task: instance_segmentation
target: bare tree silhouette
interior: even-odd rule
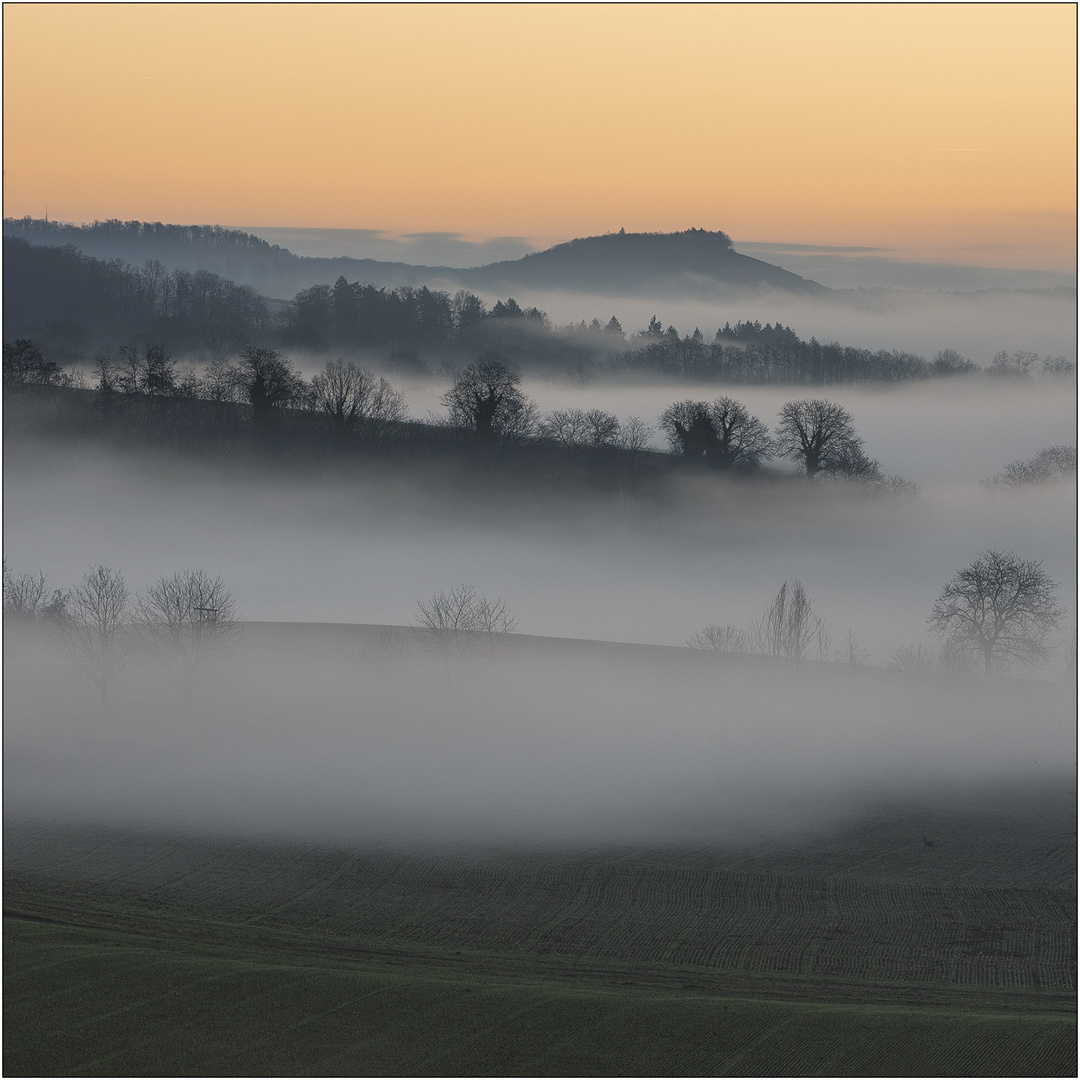
[[[428,601],[418,603],[419,613],[414,625],[424,643],[434,645],[444,656],[453,653],[462,655],[479,650],[491,654],[515,628],[517,622],[501,598],[490,599],[476,591],[473,586],[463,584],[449,591],[439,591]]]
[[[1013,661],[1033,667],[1045,661],[1049,653],[1045,639],[1055,629],[1063,612],[1055,603],[1056,585],[1041,568],[1041,562],[1023,560],[1014,554],[989,550],[981,553],[975,561],[955,575],[941,591],[928,620],[930,627],[954,647],[982,657],[986,676],[990,676],[995,667],[1008,667]]]
[[[238,636],[240,623],[233,597],[220,578],[210,578],[203,570],[190,570],[162,577],[137,598],[136,605],[139,639],[143,649],[181,693],[185,705],[190,705],[199,672],[209,658]]]
[[[110,689],[126,659],[128,648],[129,619],[128,590],[122,573],[97,564],[84,574],[81,583],[72,589],[67,600],[66,617],[59,623],[62,637],[84,672],[100,691],[103,709],[108,709]]]

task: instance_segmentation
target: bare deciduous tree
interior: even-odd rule
[[[539,435],[549,439],[570,450],[585,444],[585,412],[578,408],[555,410],[545,416],[539,425]]]
[[[622,424],[616,441],[619,448],[629,454],[637,455],[648,446],[654,430],[637,416],[631,416]]]
[[[947,348],[937,353],[931,365],[931,372],[934,377],[949,377],[972,374],[980,370],[978,366],[964,357],[955,349]]]
[[[26,385],[60,385],[63,376],[59,367],[54,361],[45,361],[41,351],[31,339],[17,339],[13,344],[5,343],[3,347],[3,385],[6,390],[16,390]]]
[[[615,415],[599,409],[582,410],[578,407],[561,410],[556,410],[546,415],[539,426],[539,434],[556,442],[568,449],[582,447],[596,449],[620,445],[621,423]]]
[[[1030,486],[1046,484],[1058,480],[1075,479],[1077,471],[1077,451],[1075,447],[1059,445],[1045,448],[1030,459],[1010,463],[991,478],[981,481],[982,486],[990,491],[1015,490]]]
[[[226,358],[215,358],[207,364],[202,382],[205,393],[209,400],[220,402],[239,403],[247,400],[247,394],[244,382],[237,368],[227,362]]]
[[[921,644],[908,644],[898,648],[891,653],[889,658],[888,667],[905,672],[916,673],[928,673],[934,670],[935,662],[933,652]]]
[[[63,639],[87,676],[100,691],[103,709],[108,707],[109,691],[127,656],[129,623],[128,590],[122,573],[97,564],[84,574],[81,583],[72,589],[67,599],[66,616],[60,624]]]
[[[993,358],[993,362],[987,370],[988,374],[999,377],[1012,378],[1024,378],[1039,364],[1039,355],[1030,351],[1020,350],[1011,356],[1005,351],[998,352]]]
[[[722,625],[710,624],[686,638],[686,646],[703,651],[746,653],[753,651],[751,636],[747,631],[729,624]]]
[[[773,444],[766,426],[749,412],[742,404],[729,397],[720,397],[710,403],[688,400],[671,405],[659,418],[659,427],[666,435],[673,451],[689,459],[702,461],[719,469],[754,469],[773,456]]]
[[[3,578],[3,612],[22,618],[36,618],[40,616],[45,605],[48,592],[46,575],[40,571],[37,575],[26,572],[16,575],[10,571],[5,562]]]
[[[732,625],[708,625],[686,639],[686,645],[703,650],[756,653],[776,657],[785,657],[798,661],[813,655],[817,660],[824,660],[828,655],[830,641],[828,624],[814,612],[812,602],[799,580],[790,585],[785,581],[762,618],[746,631]],[[858,655],[853,636],[849,634],[849,647]]]
[[[389,424],[404,419],[406,413],[404,396],[383,377],[378,377],[352,363],[338,359],[327,363],[323,371],[314,376],[311,385],[313,407],[326,415],[337,438],[342,441],[366,429],[373,434],[381,433]]]
[[[207,659],[236,638],[240,625],[234,599],[220,578],[210,578],[203,570],[189,570],[162,577],[136,599],[140,642],[147,653],[179,690],[185,703],[190,703],[196,679]]]
[[[868,658],[870,653],[859,647],[856,637],[850,627],[847,632],[845,647],[836,651],[836,658],[838,662],[853,665],[863,664]]]
[[[1055,603],[1056,585],[1042,569],[1040,562],[1023,560],[1014,554],[990,550],[980,553],[974,562],[962,570],[942,589],[928,620],[930,627],[955,648],[981,656],[987,678],[995,668],[1006,668],[1013,663],[1035,666],[1043,662],[1048,654],[1046,639],[1057,626],[1063,612]]]
[[[262,347],[248,347],[240,353],[237,366],[230,368],[232,378],[239,384],[252,408],[255,427],[265,429],[271,426],[280,410],[298,403],[305,392],[305,383],[300,373],[294,369],[289,359],[272,348]]]
[[[616,445],[619,452],[615,459],[613,480],[615,489],[624,497],[635,481],[642,467],[644,455],[648,448],[653,434],[653,429],[637,416],[630,416],[621,426],[616,441]]]
[[[820,472],[846,475],[871,476],[879,473],[881,468],[862,453],[862,442],[855,432],[852,417],[842,406],[822,399],[806,399],[785,404],[781,411],[776,436],[777,453],[800,463],[807,475],[813,477]]]
[[[819,660],[827,654],[829,642],[828,625],[814,613],[812,601],[799,581],[794,581],[790,589],[785,581],[765,614],[755,628],[754,638],[757,650],[767,655],[790,658],[797,661],[806,658],[813,650]]]
[[[873,478],[873,490],[883,496],[911,499],[918,495],[921,489],[919,485],[914,481],[896,474],[891,474]]]
[[[442,403],[449,411],[451,425],[472,432],[479,440],[490,441],[498,439],[509,441],[531,434],[536,425],[536,407],[519,388],[520,376],[517,371],[507,365],[499,353],[489,350],[459,375],[451,389],[442,397]]]
[[[607,447],[616,444],[621,428],[620,422],[616,416],[603,410],[594,408],[586,411],[584,415],[585,441],[586,445],[593,448]]]
[[[8,567],[5,559],[3,566],[3,609],[6,614],[22,619],[61,618],[65,616],[68,594],[59,589],[53,589],[50,597],[46,574],[39,571],[36,575],[27,572],[17,575]]]

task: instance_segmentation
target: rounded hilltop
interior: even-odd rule
[[[499,283],[538,287],[585,288],[591,290],[633,290],[673,279],[714,288],[741,290],[769,289],[818,294],[828,292],[825,287],[771,264],[735,252],[730,235],[720,231],[692,228],[677,232],[615,232],[574,239],[516,260],[490,264],[468,272],[476,286]]]

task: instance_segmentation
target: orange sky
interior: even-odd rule
[[[994,265],[1071,269],[1075,258],[1076,12],[1074,5],[758,5],[656,6],[75,5],[4,5],[4,213],[78,221],[115,217],[179,222],[374,228],[397,232],[450,231],[477,237],[515,235],[545,240],[617,230],[723,229],[737,239],[889,247],[914,255]]]

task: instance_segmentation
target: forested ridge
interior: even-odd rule
[[[251,288],[206,270],[169,269],[155,259],[138,268],[120,259],[98,260],[71,246],[51,247],[5,236],[4,340],[33,339],[50,360],[89,363],[102,356],[115,358],[120,347],[152,343],[206,360],[222,360],[252,345],[379,356],[381,363],[417,371],[441,365],[460,367],[486,349],[495,349],[526,369],[586,375],[635,371],[717,383],[821,386],[905,380],[971,374],[981,369],[951,349],[941,351],[932,360],[901,350],[874,350],[801,338],[790,326],[746,321],[721,326],[710,339],[698,328],[687,334],[653,316],[648,326],[629,334],[614,316],[558,326],[543,311],[509,297],[489,307],[478,295],[463,289],[454,293],[422,286],[379,287],[340,276],[334,284],[303,288],[288,302],[269,300]],[[1065,374],[1074,368],[1064,357],[1000,353],[989,370],[998,375]]]

